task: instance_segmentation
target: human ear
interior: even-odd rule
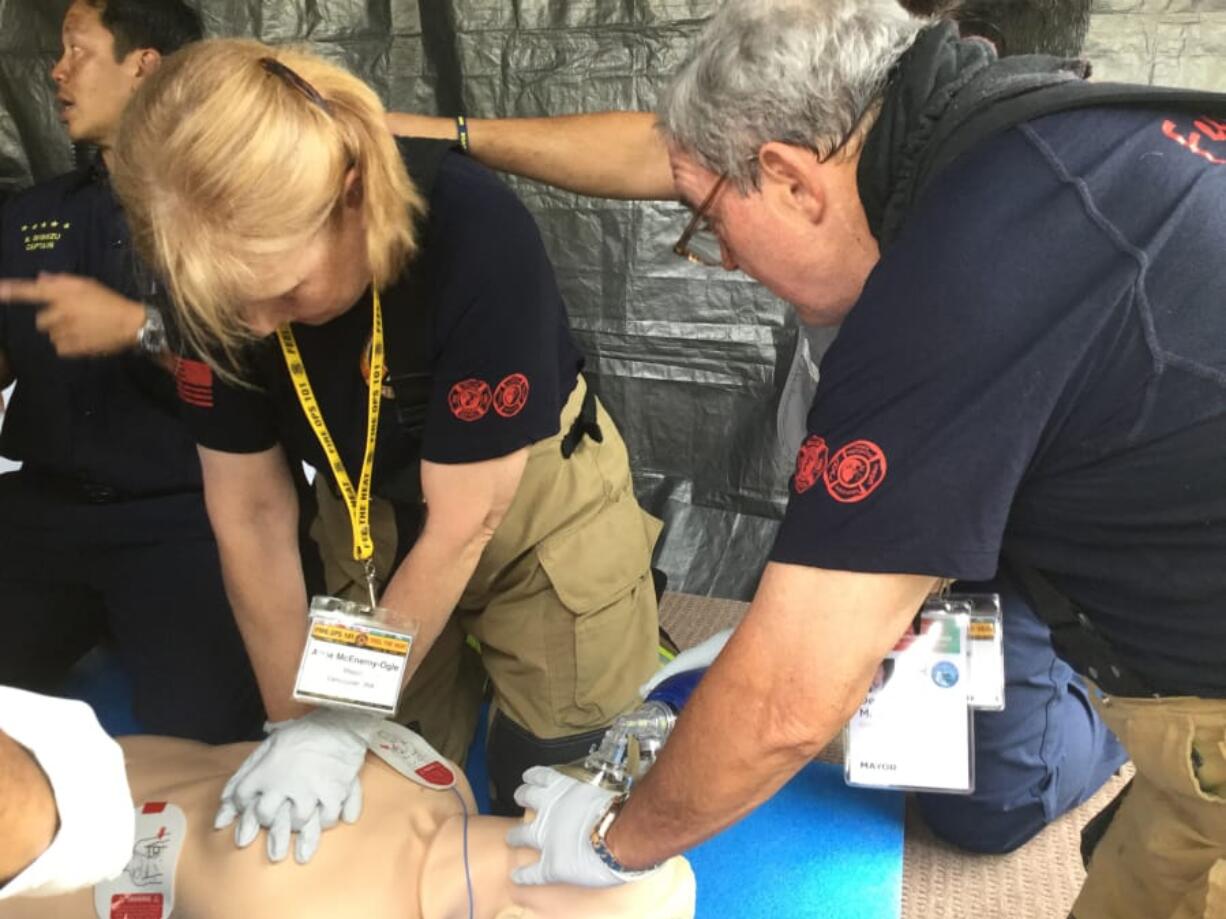
[[[363,203],[364,188],[361,173],[358,166],[351,166],[346,173],[343,192],[343,199],[346,206],[355,208]]]
[[[157,50],[150,48],[134,50],[130,56],[135,58],[135,78],[139,81],[155,72],[162,62],[162,55]]]
[[[759,149],[758,162],[763,195],[774,205],[810,223],[820,223],[826,210],[827,196],[820,163],[812,151],[804,147],[778,142],[769,142]]]

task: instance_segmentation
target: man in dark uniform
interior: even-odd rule
[[[63,55],[52,70],[64,123],[73,142],[97,145],[100,155],[84,168],[36,186],[6,202],[0,212],[0,278],[37,278],[36,305],[16,301],[1,282],[0,389],[17,380],[0,440],[0,453],[24,466],[0,477],[0,618],[6,639],[0,645],[0,682],[42,690],[55,688],[74,661],[109,636],[134,684],[135,716],[148,731],[222,743],[254,735],[263,717],[259,695],[223,590],[216,548],[203,508],[199,464],[192,440],[178,419],[174,380],[168,370],[159,316],[141,303],[152,293],[131,255],[125,219],[109,187],[106,162],[126,99],[166,54],[201,36],[200,18],[180,0],[76,0],[63,23]]]
[[[1082,67],[1049,57],[998,59],[982,42],[960,40],[951,25],[907,20],[890,0],[728,0],[662,99],[661,118],[677,189],[696,211],[690,228],[709,227],[727,268],[738,267],[790,301],[809,323],[842,323],[824,362],[784,521],[754,603],[688,705],[652,770],[623,802],[551,770],[531,770],[515,798],[539,816],[515,836],[543,850],[540,865],[520,870],[525,881],[612,884],[720,830],[773,793],[856,712],[878,666],[939,580],[989,578],[1003,562],[1021,579],[1063,654],[1092,682],[1088,698],[1134,760],[1137,776],[1093,854],[1075,913],[1081,919],[1218,919],[1226,914],[1226,541],[1226,314],[1221,305],[1222,252],[1226,245],[1226,96],[1084,81]]]
[[[1083,682],[1054,652],[1048,627],[1036,616],[1010,578],[1002,575],[988,582],[958,584],[958,591],[1002,594],[1007,709],[976,712],[974,737],[976,790],[967,796],[918,793],[915,800],[929,827],[944,840],[971,851],[989,853],[1009,852],[1026,843],[1052,821],[1092,796],[1126,759],[1123,749],[1092,708]],[[668,165],[668,152],[651,113],[605,112],[554,118],[490,120],[466,118],[464,139],[474,157],[489,166],[588,194],[620,198],[676,198],[679,193]],[[1088,26],[1089,4],[1083,0],[973,0],[963,4],[909,0],[901,5],[916,13],[954,7],[964,33],[990,36],[1003,53],[1078,55]],[[448,119],[399,114],[390,116],[395,129],[424,136],[452,136],[456,126]],[[800,428],[785,435],[794,451],[805,435]]]

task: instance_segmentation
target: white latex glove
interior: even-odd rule
[[[511,876],[514,883],[524,885],[567,883],[587,887],[611,887],[645,876],[651,872],[620,873],[605,864],[592,847],[589,836],[616,793],[565,775],[552,768],[536,765],[524,773],[524,782],[515,792],[514,799],[520,806],[536,812],[531,822],[519,824],[507,832],[506,840],[509,846],[534,848],[542,853],[538,862],[514,869]]]
[[[306,864],[317,850],[322,830],[335,826],[339,820],[356,823],[363,805],[359,775],[369,743],[382,718],[361,712],[319,708],[297,719],[264,725],[270,735],[248,757],[224,786],[214,828],[223,829],[238,819],[235,834],[236,846],[245,847],[255,839],[261,827],[268,828],[267,851],[270,861],[282,861],[288,853],[291,833],[297,833],[294,853],[297,863]]]
[[[677,654],[675,658],[658,671],[639,688],[640,697],[644,698],[662,682],[675,674],[710,666],[726,644],[734,629],[729,628],[716,633],[697,645]]]
[[[133,853],[135,825],[134,809],[120,746],[102,730],[91,708],[82,702],[50,697],[0,686],[0,729],[33,754],[46,774],[54,794],[61,827],[46,852],[0,890],[0,897],[57,895],[113,878],[122,872]],[[0,784],[0,799],[9,790]]]

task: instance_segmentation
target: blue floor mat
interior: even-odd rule
[[[816,762],[809,765],[769,801],[733,827],[687,853],[698,881],[697,919],[801,919],[896,919],[900,914],[903,859],[903,794],[846,787],[840,767]]]

